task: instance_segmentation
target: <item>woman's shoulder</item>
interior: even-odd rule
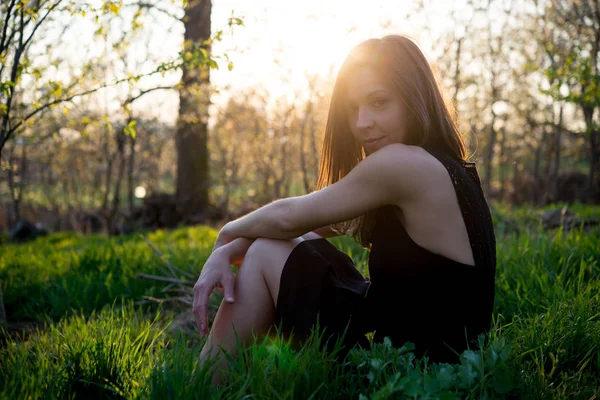
[[[396,143],[387,146],[372,155],[378,158],[382,166],[390,166],[391,170],[399,174],[405,175],[406,178],[421,180],[427,175],[432,174],[436,175],[443,171],[444,162],[438,158],[437,154],[419,146]]]
[[[364,161],[370,164],[369,168],[370,172],[375,173],[383,180],[382,184],[389,185],[390,190],[395,186],[400,185],[404,187],[403,192],[413,195],[418,195],[422,193],[441,179],[445,173],[444,167],[438,160],[422,147],[402,144],[398,143],[393,143],[388,145],[369,156]]]
[[[383,148],[376,153],[383,161],[397,166],[401,165],[405,167],[414,166],[422,169],[440,172],[442,166],[448,168],[448,164],[451,163],[466,167],[474,167],[475,163],[458,158],[452,154],[441,150],[426,148],[415,145],[408,145],[397,143],[393,143]]]
[[[397,206],[401,209],[412,208],[417,204],[421,210],[423,205],[441,202],[446,202],[449,196],[453,195],[454,190],[448,178],[449,174],[445,166],[444,161],[439,159],[422,147],[394,143],[387,146],[370,155],[365,161],[370,164],[368,173],[377,177],[382,190],[397,194],[389,204]]]
[[[448,152],[441,150],[398,144],[392,144],[380,150],[383,154],[381,156],[385,165],[391,166],[392,174],[387,174],[390,181],[396,181],[396,183],[389,182],[392,186],[399,183],[410,188],[411,195],[394,204],[401,208],[410,207],[417,205],[420,210],[425,206],[432,206],[452,200],[456,196],[463,197],[478,198],[482,196],[482,189],[475,163],[460,158]]]

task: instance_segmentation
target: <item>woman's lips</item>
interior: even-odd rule
[[[372,152],[377,149],[377,148],[380,143],[384,138],[385,137],[381,137],[373,140],[365,141],[364,143],[364,147],[368,152]]]

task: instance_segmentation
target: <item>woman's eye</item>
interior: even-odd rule
[[[379,108],[385,105],[386,100],[384,99],[375,99],[373,102],[373,106],[377,108]]]

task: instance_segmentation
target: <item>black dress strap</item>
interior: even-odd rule
[[[496,270],[496,245],[490,209],[484,195],[479,177],[474,163],[458,159],[444,152],[428,149],[427,151],[444,165],[448,172],[454,187],[469,238],[476,266]]]

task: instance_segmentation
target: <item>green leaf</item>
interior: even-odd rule
[[[454,380],[456,379],[453,365],[442,365],[437,373],[436,378],[439,383],[441,388],[444,389],[452,387]]]
[[[135,128],[137,124],[137,121],[133,120],[129,122],[129,124],[124,129],[124,134],[130,136],[131,136],[134,140],[136,136],[136,132]]]

